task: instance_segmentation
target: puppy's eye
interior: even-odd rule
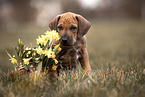
[[[73,26],[69,29],[72,31],[74,31],[78,28],[74,26]]]
[[[57,28],[59,31],[63,30],[63,27],[62,26],[58,26]]]

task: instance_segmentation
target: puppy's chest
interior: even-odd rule
[[[78,65],[80,56],[80,50],[75,48],[70,48],[72,49],[65,49],[61,51],[58,55],[58,59],[59,59],[63,67],[70,68],[70,69],[76,67]]]

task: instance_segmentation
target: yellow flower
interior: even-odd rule
[[[56,33],[53,38],[57,41],[60,39],[59,35],[57,34],[59,33]]]
[[[54,31],[49,31],[51,32],[47,31],[46,30],[45,35],[38,36],[37,40],[36,38],[37,44],[40,44],[45,46],[47,44],[48,40],[52,41],[50,40],[55,39],[57,42],[60,38],[59,39],[59,35],[56,31],[52,30]]]
[[[61,51],[63,49],[59,47],[58,50]]]
[[[35,52],[31,55],[34,56],[36,55],[36,52]]]
[[[51,39],[47,36],[43,36],[42,38],[43,40],[42,45],[46,46],[45,45],[47,44],[48,40],[49,40]]]
[[[53,58],[53,60],[56,56],[54,52],[52,52],[52,54],[51,58]]]
[[[48,30],[45,34],[48,40],[52,40],[52,36],[54,35],[50,32]]]
[[[46,50],[42,53],[49,58],[52,58],[52,53],[54,53],[51,48],[48,50]]]
[[[36,61],[40,60],[38,59],[40,58],[35,58]]]
[[[55,46],[53,50],[54,52],[57,48],[57,50],[61,51],[61,48],[59,46],[61,45],[59,44]]]
[[[60,39],[59,34],[55,31],[53,29],[52,34],[53,32],[53,38],[57,41]]]
[[[60,38],[59,39],[59,34],[54,30],[50,31],[51,32],[48,31],[47,30],[45,34],[49,37],[49,40],[55,39],[57,42]]]
[[[57,59],[53,59],[55,62],[55,64],[59,64],[58,63]]]
[[[29,51],[28,50],[27,55],[30,55],[31,53],[31,51]]]
[[[18,42],[21,46],[22,44],[22,42],[19,38]]]
[[[36,48],[36,52],[40,55],[42,55],[43,51],[41,47],[39,46],[40,47]]]
[[[30,60],[31,59],[22,59],[24,60],[24,64],[28,65]]]
[[[54,71],[56,70],[58,66],[53,66],[51,70],[55,70]]]
[[[48,40],[46,36],[44,35],[40,35],[42,36],[38,36],[37,40],[36,38],[37,44],[46,45],[46,44]]]
[[[18,61],[14,58],[12,58],[8,60],[12,60],[11,61],[12,64],[16,64],[17,62]]]
[[[27,47],[26,46],[25,50],[31,50],[31,48]]]
[[[10,59],[12,64],[16,64],[17,62],[17,60],[13,57],[6,51],[6,52],[10,58],[9,61]]]
[[[20,38],[18,41],[19,45],[21,42]]]
[[[42,44],[43,40],[39,35],[37,39],[36,38],[37,44]]]
[[[53,50],[54,51],[61,45],[59,44],[55,46]]]
[[[52,32],[46,31],[45,34],[49,36],[51,33]]]

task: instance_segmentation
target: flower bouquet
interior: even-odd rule
[[[8,55],[10,58],[12,64],[14,64],[16,72],[17,71],[24,69],[28,71],[32,72],[36,71],[39,74],[42,70],[55,71],[56,71],[60,63],[59,62],[56,58],[56,56],[61,50],[59,42],[57,42],[60,38],[58,33],[57,32],[53,30],[54,31],[46,31],[44,35],[38,36],[38,38],[36,40],[38,47],[32,47],[34,48],[26,47],[20,39],[18,40],[18,44],[16,48],[15,47],[16,53],[17,54],[12,56],[6,51]]]

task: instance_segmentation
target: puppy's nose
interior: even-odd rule
[[[68,36],[63,36],[62,39],[62,44],[67,45],[68,41]]]

